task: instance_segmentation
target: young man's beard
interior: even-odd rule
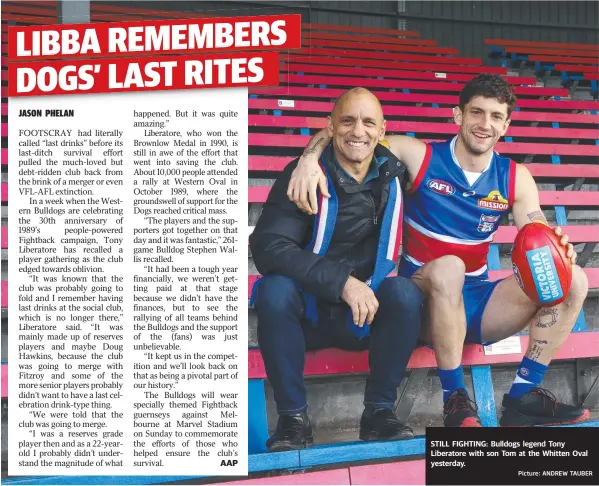
[[[485,148],[479,148],[475,146],[471,143],[471,139],[475,139],[475,135],[469,132],[462,131],[461,136],[465,147],[471,154],[476,155],[482,155],[493,149],[496,143],[492,143],[488,145],[485,142]],[[494,136],[492,134],[488,140],[494,140]]]

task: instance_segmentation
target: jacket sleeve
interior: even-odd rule
[[[316,297],[332,303],[339,302],[343,288],[353,269],[346,265],[302,249],[311,239],[315,217],[302,212],[288,198],[286,194],[291,173],[297,162],[291,162],[279,177],[271,190],[255,229],[250,237],[250,246],[254,262],[261,275],[276,274],[286,276],[298,282],[302,288]]]
[[[388,158],[387,166],[390,170],[391,176],[399,178],[400,184],[404,192],[409,186],[409,174],[407,168],[403,162],[399,159],[384,145],[379,143],[376,148],[375,154],[378,156],[384,156]]]

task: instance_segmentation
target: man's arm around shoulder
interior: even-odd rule
[[[389,149],[407,168],[410,182],[413,183],[416,179],[421,168],[427,152],[427,144],[416,138],[402,135],[390,135],[385,138],[389,145]]]
[[[300,209],[309,214],[317,214],[317,189],[319,189],[323,196],[330,197],[326,185],[326,178],[318,164],[319,159],[326,146],[330,143],[331,139],[326,129],[322,129],[312,137],[306,149],[300,158],[297,167],[293,170],[287,190],[287,197]],[[427,152],[427,144],[415,138],[401,135],[388,135],[382,143],[407,167],[409,180],[412,184],[416,179],[421,168]]]

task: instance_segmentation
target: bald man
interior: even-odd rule
[[[294,450],[312,446],[313,440],[303,375],[305,351],[333,347],[354,351],[369,350],[370,373],[366,382],[359,438],[366,441],[407,439],[413,437],[413,431],[397,419],[394,412],[397,390],[412,352],[417,345],[424,297],[412,280],[400,277],[386,278],[395,268],[401,237],[402,189],[408,175],[405,166],[379,142],[385,135],[385,122],[379,100],[365,88],[355,88],[343,94],[336,102],[327,125],[331,141],[320,158],[320,164],[326,175],[330,198],[323,198],[317,215],[306,214],[298,209],[286,195],[291,173],[297,165],[297,160],[290,162],[273,186],[256,227],[250,238],[251,251],[258,271],[264,276],[255,285],[252,298],[258,314],[258,338],[268,378],[272,386],[279,416],[275,433],[266,443],[270,451]]]

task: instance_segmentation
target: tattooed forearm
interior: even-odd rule
[[[527,350],[526,357],[532,360],[537,360],[540,356],[543,350],[543,349],[540,345],[534,344],[531,349]]]
[[[548,344],[548,341],[544,340],[542,340],[534,339],[534,342],[538,344]]]
[[[556,324],[558,319],[558,310],[553,308],[544,308],[539,311],[536,316],[534,320],[535,326],[538,328],[549,328]]]
[[[547,221],[542,211],[535,211],[526,215],[528,216],[528,217],[531,222],[541,222],[547,225]]]
[[[314,154],[316,152],[316,148],[324,141],[324,138],[319,138],[316,142],[312,147],[307,147],[304,151],[302,155],[303,156]]]

